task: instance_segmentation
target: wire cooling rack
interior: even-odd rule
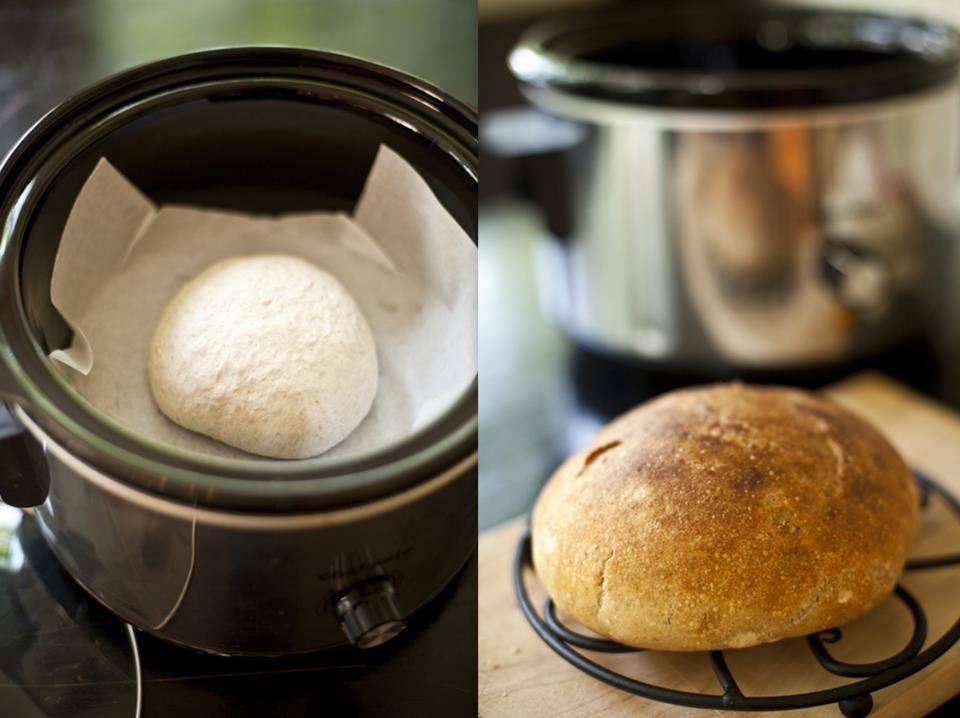
[[[886,659],[862,664],[847,663],[833,658],[827,646],[842,640],[842,629],[834,628],[807,636],[806,643],[821,667],[830,674],[858,680],[840,686],[802,693],[778,695],[744,695],[726,661],[722,650],[709,651],[709,659],[721,693],[701,693],[679,690],[637,680],[611,670],[590,659],[582,651],[609,653],[635,653],[643,650],[575,632],[564,626],[558,617],[552,599],[547,599],[541,613],[536,611],[527,592],[525,573],[532,570],[531,540],[528,530],[520,539],[514,564],[514,587],[523,613],[537,634],[549,647],[574,666],[594,678],[623,691],[652,700],[695,708],[735,711],[765,711],[788,710],[835,703],[846,718],[864,718],[873,708],[872,692],[898,682],[919,671],[941,656],[960,639],[960,617],[946,632],[923,650],[927,637],[927,619],[921,602],[902,586],[896,586],[895,595],[909,610],[913,623],[912,637],[901,650]],[[942,500],[960,523],[960,502],[938,483],[915,472],[922,509],[926,508],[932,495]],[[960,553],[912,560],[906,564],[905,571],[922,571],[960,565]]]

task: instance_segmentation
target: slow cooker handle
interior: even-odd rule
[[[540,209],[548,229],[555,238],[563,240],[569,238],[573,230],[571,208],[573,192],[573,178],[570,169],[570,152],[586,138],[588,130],[584,125],[572,121],[551,116],[535,108],[524,106],[498,109],[484,113],[480,129],[481,145],[485,151],[505,161],[511,171],[509,176],[514,192]]]
[[[6,348],[0,355],[0,501],[14,507],[23,508],[35,507],[45,502],[49,491],[50,481],[49,469],[43,445],[24,429],[11,411],[14,406],[29,407],[30,403],[23,395],[23,389],[16,379],[14,371],[9,364],[10,348],[8,337],[0,335],[0,339]],[[9,283],[10,272],[3,266],[4,271],[0,273],[0,307],[4,313],[15,305]],[[0,261],[7,262],[8,257],[0,257]]]
[[[40,505],[46,500],[50,485],[49,469],[42,445],[25,432],[6,404],[0,404],[0,500],[9,505],[21,508],[27,508]]]

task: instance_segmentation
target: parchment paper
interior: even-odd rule
[[[394,150],[381,146],[352,217],[342,213],[300,213],[272,217],[177,205],[156,206],[105,160],[101,159],[81,190],[68,219],[55,262],[51,286],[51,300],[75,332],[70,347],[49,354],[62,374],[88,401],[130,429],[175,446],[216,456],[248,458],[252,455],[175,425],[158,410],[149,388],[146,369],[150,342],[163,308],[186,282],[211,264],[228,257],[262,253],[285,253],[301,257],[336,276],[358,303],[375,336],[380,372],[378,392],[369,415],[344,441],[324,454],[341,455],[372,448],[398,438],[435,418],[465,390],[476,375],[477,267],[476,246],[436,199],[426,182]]]

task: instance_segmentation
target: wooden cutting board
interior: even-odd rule
[[[602,684],[573,668],[540,641],[520,612],[512,587],[511,570],[516,545],[525,521],[521,517],[482,534],[479,544],[479,717],[484,718],[522,717],[619,718],[646,716],[703,716],[715,712],[668,705],[632,696]],[[829,388],[830,396],[867,418],[885,432],[910,463],[960,496],[960,416],[882,375],[866,372]],[[731,669],[745,695],[804,692],[849,682],[827,673],[816,663],[802,638],[765,646],[725,653]],[[960,648],[959,644],[920,673],[874,694],[875,706],[871,715],[879,718],[923,716],[960,691]],[[844,638],[829,648],[838,659],[855,662],[876,660],[892,655],[908,641],[912,623],[903,605],[893,598],[868,615],[844,628]],[[716,693],[720,691],[705,654],[655,652],[591,657],[634,677],[680,689]],[[924,603],[929,622],[928,644],[940,636],[960,615],[960,567],[909,573],[902,582]],[[930,555],[960,550],[960,528],[938,499],[921,513],[921,524],[913,555]],[[841,716],[836,704],[778,714],[800,718]],[[528,581],[535,606],[542,606],[545,595],[533,576]]]

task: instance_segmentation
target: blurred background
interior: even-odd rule
[[[562,93],[550,93],[548,76],[557,69],[527,52],[520,69],[530,75],[525,98],[506,61],[524,31],[543,17],[575,18],[548,50],[588,55],[615,67],[616,56],[599,57],[604,32],[619,38],[616,22],[586,39],[568,31],[611,8],[654,13],[690,4],[686,35],[706,38],[707,54],[668,54],[668,44],[657,49],[668,63],[735,62],[716,50],[710,16],[696,14],[704,3],[604,2],[597,0],[479,0],[479,68],[482,145],[480,307],[480,531],[527,511],[552,469],[610,419],[647,398],[678,386],[734,377],[817,388],[862,369],[879,369],[954,407],[960,407],[960,332],[953,315],[960,302],[960,246],[956,240],[957,102],[949,97],[924,127],[872,122],[835,132],[752,129],[735,142],[720,142],[694,126],[656,139],[614,127],[629,123],[623,106],[659,102],[684,110],[685,94],[644,95],[636,86],[620,96],[588,81],[567,78]],[[807,6],[885,11],[960,22],[960,6],[950,0],[816,3]],[[830,57],[840,76],[849,59],[848,85],[870,93],[871,69],[858,76],[859,59]],[[873,26],[873,44],[908,35],[917,47],[932,47],[911,28]],[[719,111],[730,88],[697,88],[706,112]],[[787,56],[781,24],[774,22],[760,49]],[[753,180],[767,171],[783,196],[770,194]],[[787,266],[816,266],[815,276],[802,277]],[[749,10],[797,4],[739,3]],[[688,205],[663,218],[666,204],[685,201]],[[791,227],[816,224],[819,239]],[[712,267],[714,280],[689,281]],[[889,243],[881,235],[913,238]]]
[[[665,391],[693,384],[734,379],[818,389],[863,371],[882,372],[954,409],[960,409],[960,191],[960,102],[955,75],[960,57],[960,6],[952,0],[782,1],[479,0],[479,62],[482,168],[480,226],[480,522],[481,708],[485,714],[509,716],[560,709],[580,715],[674,714],[675,707],[630,698],[573,671],[542,647],[518,611],[509,569],[524,562],[524,517],[555,467],[614,417]],[[685,691],[714,685],[703,656],[654,652],[624,660],[587,650],[588,659],[635,679],[665,686],[672,666]],[[924,686],[893,708],[905,715],[922,715],[958,688],[947,681],[937,697]],[[759,688],[781,663],[771,647],[731,654],[762,655],[751,670],[733,671]],[[525,585],[535,607],[545,595],[531,575]],[[929,715],[959,715],[956,697]],[[840,707],[844,715],[867,715],[873,704]],[[896,414],[904,427],[914,426],[906,410]],[[805,687],[822,685],[817,673]]]
[[[0,26],[4,30],[0,55],[0,91],[5,99],[0,114],[0,144],[8,148],[35,119],[74,91],[119,70],[167,56],[203,48],[242,44],[278,44],[319,48],[355,55],[423,78],[467,102],[476,105],[476,4],[454,0],[410,0],[400,3],[389,0],[311,2],[307,0],[220,0],[153,2],[145,0],[76,0],[71,2],[6,0],[0,3]]]

